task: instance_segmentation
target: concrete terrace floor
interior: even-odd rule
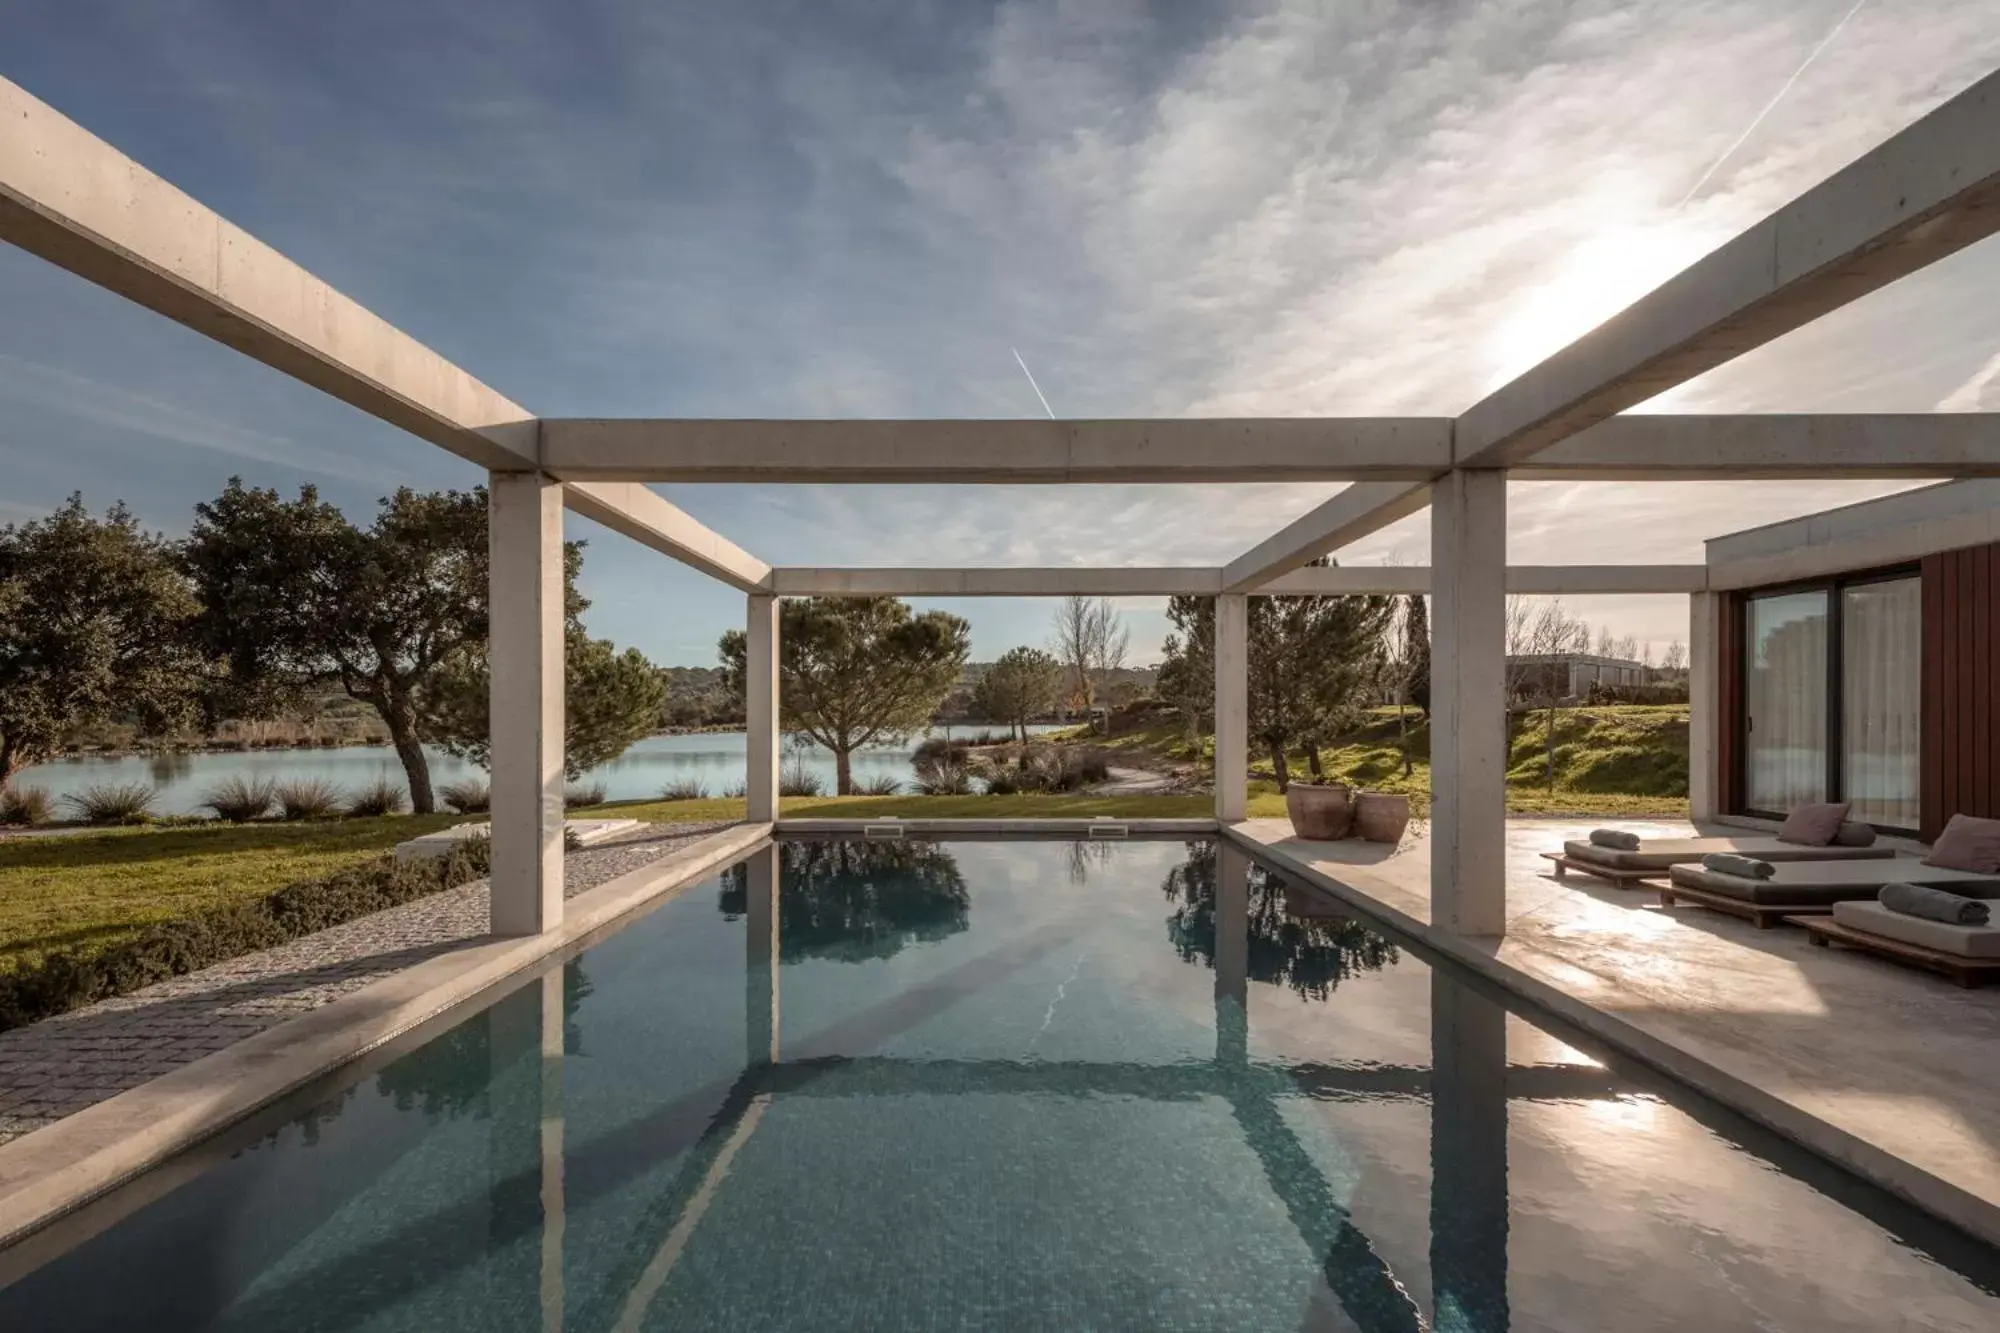
[[[1559,883],[1539,853],[1603,825],[1626,828],[1646,836],[1687,836],[1696,829],[1681,822],[1510,820],[1507,833],[1508,938],[1474,943],[1493,960],[1637,1028],[1641,1032],[1889,1156],[1863,1172],[1919,1200],[1939,1182],[1971,1196],[1954,1219],[1993,1238],[2000,1207],[2000,990],[1966,990],[1942,977],[1844,950],[1816,948],[1795,926],[1760,931],[1746,921],[1695,907],[1662,908],[1652,889],[1623,889],[1574,875]],[[1295,839],[1286,821],[1260,818],[1234,830],[1269,858],[1338,882],[1365,908],[1371,904],[1429,926],[1429,839],[1416,831],[1394,849],[1358,842],[1316,843]],[[1896,1175],[1911,1168],[1933,1179],[1907,1186]],[[1703,826],[1703,834],[1743,831]]]

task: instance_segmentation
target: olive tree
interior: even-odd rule
[[[992,664],[981,677],[974,691],[975,703],[988,720],[1007,722],[1021,740],[1026,740],[1026,727],[1030,719],[1051,709],[1056,702],[1062,667],[1050,654],[1031,647],[1016,647]]]
[[[69,731],[92,722],[126,717],[150,734],[180,729],[196,721],[198,689],[207,674],[207,662],[184,632],[199,608],[195,594],[177,567],[169,542],[145,531],[121,504],[98,519],[89,514],[77,494],[45,519],[0,527],[0,788],[23,768],[55,754]]]

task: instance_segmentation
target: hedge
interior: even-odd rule
[[[322,878],[299,881],[261,897],[225,904],[189,917],[158,923],[127,942],[96,952],[76,950],[47,955],[39,964],[0,977],[0,1031],[22,1026],[295,939],[486,876],[490,865],[490,847],[482,838],[460,842],[447,856],[398,865],[391,854]]]

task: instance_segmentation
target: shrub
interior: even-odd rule
[[[334,784],[323,778],[309,778],[277,783],[274,793],[281,817],[288,821],[324,818],[340,813],[342,794]]]
[[[705,784],[693,779],[680,779],[668,783],[660,790],[660,800],[670,802],[700,800],[707,798],[708,792]]]
[[[0,1032],[313,933],[486,875],[490,869],[490,845],[483,839],[467,839],[445,856],[398,865],[390,855],[321,878],[294,883],[264,897],[220,905],[192,916],[153,925],[136,938],[101,952],[68,951],[48,955],[33,967],[0,976]]]
[[[1016,794],[1020,789],[1015,775],[1007,769],[1000,768],[995,770],[986,777],[985,794],[995,796],[1004,796]]]
[[[793,759],[785,764],[781,771],[779,781],[779,793],[781,797],[814,797],[823,794],[825,784],[819,774],[807,768],[801,760]]]
[[[747,794],[747,783],[739,781],[725,785],[721,790],[720,795],[726,799],[744,799]]]
[[[245,823],[262,817],[272,805],[275,794],[274,784],[268,777],[246,778],[238,774],[222,781],[204,793],[201,806],[214,812],[218,818],[230,823]]]
[[[54,815],[54,800],[47,790],[37,787],[10,787],[0,791],[0,824],[26,825],[31,826],[47,823]]]
[[[866,796],[893,796],[902,793],[902,784],[898,779],[888,775],[880,775],[855,783],[856,794]]]
[[[606,788],[603,783],[599,782],[585,785],[581,784],[567,788],[564,794],[564,805],[566,809],[600,805],[606,801]]]
[[[1104,750],[1093,748],[1074,753],[1076,770],[1082,781],[1087,784],[1103,782],[1110,779],[1110,757]]]
[[[401,813],[405,806],[407,798],[402,788],[385,775],[358,789],[349,800],[346,813],[355,817],[374,817]]]
[[[141,821],[151,814],[150,807],[157,795],[156,789],[145,783],[97,784],[63,797],[63,801],[87,824],[102,825]]]
[[[928,759],[954,758],[961,762],[967,760],[971,742],[964,739],[949,739],[941,736],[925,737],[912,753],[913,763],[920,763]]]
[[[915,784],[921,794],[933,796],[970,794],[972,787],[972,779],[969,767],[962,759],[947,756],[921,758],[914,765],[916,777]]]
[[[439,797],[449,810],[461,814],[485,813],[490,809],[490,787],[488,783],[472,778],[446,784],[439,789]]]

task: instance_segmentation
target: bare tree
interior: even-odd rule
[[[1631,661],[1638,661],[1640,651],[1638,642],[1635,636],[1627,635],[1616,640],[1613,645],[1614,651],[1609,655],[1622,660]]]
[[[1071,697],[1089,717],[1096,698],[1096,681],[1124,667],[1129,647],[1129,634],[1110,599],[1071,595],[1063,599],[1056,612],[1052,632],[1052,650],[1070,675]]]
[[[1661,662],[1662,672],[1677,673],[1683,671],[1687,665],[1687,654],[1685,646],[1681,640],[1675,639],[1666,649]]]
[[[1511,598],[1508,609],[1509,657],[1552,659],[1568,654],[1588,652],[1591,641],[1590,625],[1568,614],[1559,598],[1530,607],[1526,602]],[[1559,661],[1544,660],[1510,670],[1510,694],[1523,684],[1537,706],[1545,710],[1545,780],[1550,790],[1554,787],[1558,713],[1569,680]],[[1600,655],[1608,655],[1602,650],[1609,631],[1600,633]]]

